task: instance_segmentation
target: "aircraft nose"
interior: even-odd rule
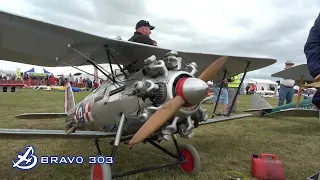
[[[190,105],[194,105],[200,102],[207,96],[209,88],[208,84],[200,79],[196,78],[183,78],[179,80],[176,87],[176,94],[180,96]]]

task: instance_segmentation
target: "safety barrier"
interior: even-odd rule
[[[24,87],[24,85],[23,81],[19,80],[0,80],[0,92],[18,92],[19,90],[20,89]]]
[[[25,84],[0,84],[0,91],[3,92],[18,92],[20,88],[21,89],[24,85]]]

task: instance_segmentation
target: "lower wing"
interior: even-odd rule
[[[214,123],[223,122],[227,121],[234,120],[242,118],[244,118],[252,116],[252,114],[236,114],[238,115],[234,115],[227,117],[222,117],[211,119],[206,120],[208,121],[203,121],[198,124],[200,125],[204,125]]]
[[[116,134],[116,132],[112,132],[94,131],[77,131],[68,135],[67,135],[65,130],[51,130],[31,129],[0,129],[0,139],[16,139],[20,140],[29,139],[88,139],[103,138],[114,137]]]

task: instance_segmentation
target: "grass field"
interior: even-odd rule
[[[247,118],[226,122],[201,126],[195,130],[195,137],[191,139],[179,139],[179,144],[188,143],[193,145],[198,151],[201,157],[201,173],[194,177],[186,175],[176,166],[125,177],[120,179],[168,179],[172,180],[191,179],[198,179],[205,180],[210,179],[221,180],[226,178],[225,173],[229,171],[235,171],[241,173],[249,179],[254,179],[250,177],[251,165],[251,158],[253,153],[272,153],[278,155],[283,163],[287,179],[301,180],[317,172],[320,168],[319,154],[320,140],[320,124],[318,118],[283,118],[279,119],[254,116]],[[90,172],[90,165],[39,165],[33,170],[25,172],[12,169],[12,161],[17,153],[21,152],[26,145],[34,145],[37,156],[46,155],[79,155],[86,156],[95,155],[96,151],[93,140],[0,140],[0,173],[1,179],[54,179],[58,180],[69,179],[88,180]],[[30,128],[53,129],[64,129],[63,119],[49,120],[21,120],[13,118],[16,114],[30,112],[63,112],[64,93],[33,90],[23,90],[17,93],[0,93],[0,100],[0,128]],[[122,144],[118,149],[115,159],[115,164],[113,168],[117,173],[155,164],[168,162],[169,158],[159,150],[148,144],[139,144],[132,149]],[[250,96],[243,95],[239,97],[238,112],[250,107]],[[89,92],[74,93],[76,102],[80,102]],[[111,145],[101,144],[102,152],[107,156],[111,151]],[[173,141],[160,143],[170,149],[174,149]],[[204,105],[210,115],[213,109],[211,104]],[[267,98],[271,105],[276,105],[277,99]]]

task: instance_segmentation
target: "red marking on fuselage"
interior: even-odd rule
[[[178,95],[182,97],[186,103],[183,105],[185,107],[189,107],[193,105],[189,104],[184,95],[183,88],[185,81],[189,78],[181,78],[178,82],[175,89],[176,89],[176,95]]]
[[[85,112],[86,119],[89,121],[91,121],[89,114],[90,112],[91,114],[91,103],[89,103],[85,105],[88,106],[88,110],[89,111]]]

